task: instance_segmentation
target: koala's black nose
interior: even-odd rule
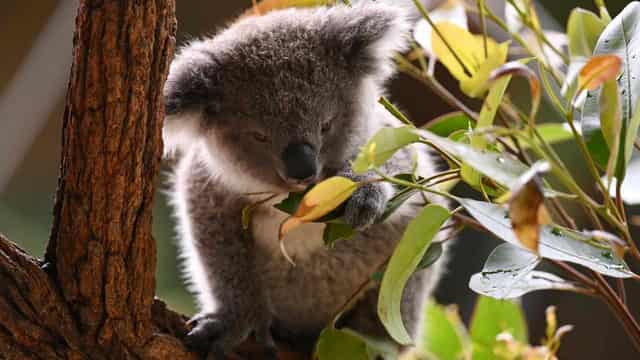
[[[316,160],[316,153],[313,147],[307,143],[296,143],[292,144],[289,144],[285,149],[282,155],[282,159],[284,163],[286,176],[291,179],[300,180],[306,180],[315,176],[317,171]]]

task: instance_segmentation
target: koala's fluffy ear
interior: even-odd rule
[[[327,46],[337,46],[348,66],[358,73],[373,75],[378,81],[384,81],[394,73],[393,57],[396,52],[400,52],[407,49],[409,42],[408,34],[410,29],[410,23],[405,9],[395,6],[372,3],[350,6],[337,6],[330,10],[330,14],[324,25],[324,33],[327,38]]]
[[[211,116],[219,112],[222,100],[221,73],[217,64],[211,53],[204,51],[204,42],[198,41],[184,48],[176,57],[171,65],[164,89],[165,113],[165,119],[163,129],[163,139],[165,143],[165,154],[185,148],[194,142],[202,132],[204,115]]]

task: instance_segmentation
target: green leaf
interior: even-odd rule
[[[464,144],[455,142],[448,139],[436,136],[424,130],[420,132],[426,140],[433,143],[442,149],[460,159],[473,168],[487,177],[504,186],[510,188],[517,183],[518,178],[528,170],[528,167],[508,154],[502,154],[485,150],[476,150],[469,146]]]
[[[349,239],[354,235],[355,231],[350,225],[345,223],[341,221],[333,221],[327,223],[324,229],[323,234],[323,240],[325,245],[329,247],[333,247],[336,241],[341,240],[345,240]]]
[[[487,259],[481,272],[473,275],[470,280],[469,287],[477,293],[499,299],[517,298],[529,292],[548,289],[572,289],[576,287],[555,275],[533,270],[539,263],[541,259],[532,253],[518,246],[506,243],[497,246]]]
[[[598,39],[605,27],[605,23],[593,12],[580,8],[575,8],[571,13],[568,20],[567,28],[567,32],[569,44],[569,53],[571,57],[590,57],[593,53]]]
[[[590,235],[554,225],[543,225],[540,230],[539,251],[540,256],[551,259],[570,262],[581,265],[608,276],[620,278],[628,278],[634,275],[623,260],[617,256],[609,245],[597,241]],[[519,242],[513,231],[507,210],[503,207],[495,204],[463,198],[456,198],[467,211],[488,230],[506,242],[520,246]]]
[[[622,161],[626,165],[630,159],[633,142],[631,138],[635,139],[639,130],[632,122],[632,118],[640,98],[640,55],[636,53],[640,45],[640,2],[635,1],[628,4],[623,11],[608,24],[598,40],[594,53],[598,55],[618,55],[622,60],[622,74],[617,78],[621,107],[621,123],[619,135],[625,145],[624,157]],[[582,131],[590,152],[601,168],[606,168],[610,150],[606,143],[601,127],[599,101],[601,90],[598,89],[594,91],[590,91],[582,110]]]
[[[476,128],[478,130],[488,127],[492,125],[507,88],[512,77],[510,74],[495,81],[491,87],[481,110]],[[461,177],[470,185],[474,187],[478,187],[481,181],[481,177],[479,173],[475,171],[473,166],[464,162],[461,169]],[[484,135],[472,135],[470,142],[472,148],[478,150],[484,150],[487,145],[487,141]],[[463,156],[462,161],[466,160]]]
[[[383,164],[390,158],[400,149],[414,142],[419,141],[419,135],[414,132],[414,128],[407,126],[393,128],[383,128],[376,133],[361,150],[352,166],[354,172],[360,174],[365,172],[372,168],[377,167]]]
[[[459,130],[468,131],[474,127],[474,123],[468,116],[461,112],[457,111],[440,116],[428,122],[424,128],[439,136],[446,137]]]
[[[364,360],[369,360],[366,342],[354,335],[342,330],[326,328],[321,333],[316,345],[314,359],[323,360],[345,359]]]
[[[306,192],[290,192],[288,197],[283,200],[279,203],[272,205],[277,209],[291,215],[295,213],[299,206]]]
[[[388,332],[398,343],[406,345],[412,343],[411,338],[403,324],[400,309],[403,291],[407,281],[418,265],[423,257],[432,240],[446,220],[450,217],[450,213],[446,208],[431,204],[422,209],[418,215],[409,223],[402,238],[396,247],[390,259],[381,284],[378,303],[378,315]]]
[[[509,332],[518,342],[528,343],[528,339],[526,321],[524,315],[520,306],[513,302],[506,300],[496,300],[488,297],[480,296],[476,306],[472,318],[470,327],[471,337],[473,344],[473,352],[472,356],[473,360],[494,360],[495,356],[493,352],[494,347],[497,343],[496,337],[503,332]]]
[[[552,144],[572,140],[573,136],[572,132],[565,126],[563,124],[553,123],[547,123],[543,124],[536,125],[536,129],[540,135],[547,143]],[[527,147],[526,143],[522,143],[523,147]]]
[[[442,256],[444,251],[442,242],[433,242],[428,248],[426,252],[415,270],[421,270],[427,268],[432,265]]]
[[[420,338],[417,345],[419,352],[429,358],[435,358],[439,360],[456,360],[462,358],[464,350],[464,345],[463,340],[459,334],[458,329],[463,328],[463,324],[455,321],[457,317],[451,314],[447,314],[447,310],[430,300],[425,305]]]

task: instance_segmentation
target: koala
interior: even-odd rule
[[[363,283],[388,259],[406,226],[424,204],[423,196],[414,196],[385,221],[378,221],[394,191],[389,183],[376,182],[360,187],[343,206],[343,219],[359,231],[352,239],[339,241],[330,249],[322,243],[323,223],[306,224],[290,232],[285,239],[287,250],[296,265],[292,265],[279,250],[278,227],[287,215],[272,206],[293,191],[299,191],[330,176],[344,176],[358,181],[375,178],[376,174],[355,175],[350,164],[366,141],[381,128],[403,125],[377,103],[394,71],[393,55],[408,48],[409,23],[400,8],[377,3],[358,5],[279,10],[264,15],[240,19],[213,37],[193,41],[179,51],[171,66],[164,90],[166,112],[163,133],[166,149],[177,157],[170,191],[177,219],[182,257],[190,288],[196,294],[200,312],[191,321],[194,327],[188,335],[189,344],[220,359],[253,332],[257,342],[273,350],[273,336],[281,340],[314,339]],[[438,265],[413,275],[403,295],[402,314],[408,330],[415,335],[421,318],[423,302],[432,290],[440,272]],[[387,336],[376,314],[377,284],[373,284],[342,318],[341,325],[380,339]],[[382,169],[391,174],[408,173],[416,166],[418,175],[427,176],[435,171],[434,163],[424,146],[416,145],[398,152]],[[253,209],[249,230],[242,227],[243,208],[263,201]],[[430,202],[444,203],[443,199],[429,197]],[[266,202],[267,194],[279,194]]]

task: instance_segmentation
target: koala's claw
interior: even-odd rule
[[[384,190],[380,184],[370,184],[362,187],[355,191],[346,204],[344,215],[344,220],[355,229],[363,229],[373,224],[384,212],[387,200]]]
[[[233,324],[221,318],[218,314],[208,313],[204,313],[195,316],[186,323],[194,326],[190,332],[186,335],[185,344],[189,347],[203,354],[207,354],[206,360],[225,360],[225,350],[230,350],[238,344],[246,333],[240,329],[234,329]],[[267,359],[277,359],[277,349],[270,333],[268,324],[256,328],[256,341],[262,348],[262,358]]]

